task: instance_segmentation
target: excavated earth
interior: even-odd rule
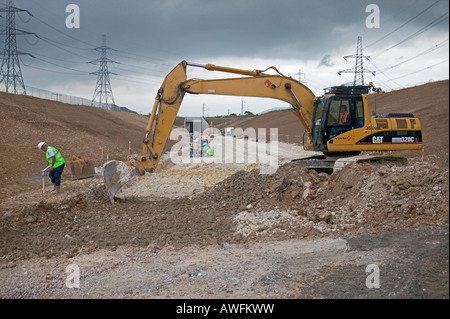
[[[426,154],[407,153],[408,166],[353,164],[331,175],[308,170],[297,161],[289,162],[302,149],[295,144],[280,143],[280,163],[275,172],[267,173],[259,163],[207,163],[175,164],[166,156],[155,173],[136,178],[135,183],[117,194],[116,204],[111,204],[102,185],[100,160],[95,177],[82,180],[63,180],[63,193],[51,196],[48,182],[44,194],[40,180],[32,179],[46,163],[35,145],[41,139],[39,132],[50,138],[44,118],[50,118],[57,108],[58,123],[61,133],[53,144],[68,156],[78,151],[68,140],[76,129],[73,123],[61,121],[74,107],[52,102],[0,94],[0,104],[3,114],[13,114],[17,122],[13,127],[6,116],[2,119],[2,146],[2,182],[0,226],[0,298],[202,298],[206,299],[255,298],[303,299],[312,298],[449,298],[448,232],[449,214],[449,183],[448,164],[443,159],[448,157],[448,81],[445,82],[447,106],[436,108],[445,122],[438,128],[425,115],[422,121],[426,135],[446,133]],[[112,157],[127,156],[128,142],[120,148],[115,131],[106,134],[108,138],[99,138],[100,125],[110,130],[113,122],[133,124],[137,132],[129,128],[126,138],[139,137],[143,120],[136,114],[126,114],[87,108],[86,112],[106,112],[91,132],[84,128],[81,119],[77,124],[84,137],[78,140],[85,155],[98,157],[98,145],[105,142]],[[17,159],[11,158],[14,143],[28,149],[24,154],[34,165],[22,161],[23,171],[18,173]],[[379,269],[379,286],[374,288],[368,283],[373,265]],[[418,95],[442,89],[442,83],[438,82],[432,87],[417,87]],[[79,271],[79,287],[70,286],[71,270],[75,266]],[[28,114],[36,113],[40,123],[34,123],[31,114],[20,120],[26,104]],[[95,145],[97,154],[90,154],[87,145]],[[35,158],[41,158],[40,164],[35,164]],[[26,140],[16,129],[21,128]]]

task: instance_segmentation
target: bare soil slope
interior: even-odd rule
[[[374,111],[378,114],[400,112],[413,113],[415,117],[420,119],[422,126],[423,141],[425,156],[429,156],[431,160],[441,167],[449,167],[444,162],[449,157],[449,80],[433,82],[422,85],[391,92],[378,95],[369,95],[369,104]],[[416,152],[404,153],[411,157],[416,157],[421,156]]]
[[[282,111],[278,111],[267,113],[261,115],[242,118],[230,123],[230,122],[223,125],[218,125],[219,128],[232,127],[236,129],[239,128],[243,130],[254,129],[256,134],[258,134],[258,128],[263,128],[266,132],[266,139],[270,140],[269,132],[271,128],[278,128],[278,137],[279,141],[293,144],[302,145],[302,138],[304,130],[297,118],[290,110],[284,110]],[[250,132],[249,130],[244,133]]]
[[[45,154],[36,148],[39,141],[44,141],[49,145],[55,146],[63,155],[66,160],[71,160],[73,155],[81,155],[92,161],[99,167],[102,162],[102,146],[104,154],[103,162],[108,154],[109,159],[125,159],[129,149],[129,141],[131,141],[132,152],[138,152],[141,148],[141,143],[148,119],[144,116],[136,114],[116,111],[112,111],[86,106],[67,104],[25,96],[18,96],[0,92],[0,163],[0,200],[6,197],[19,192],[37,188],[33,183],[33,175],[39,175],[41,171],[46,165]]]

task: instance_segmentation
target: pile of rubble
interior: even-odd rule
[[[376,232],[401,228],[413,228],[426,225],[436,225],[448,222],[449,211],[448,204],[448,171],[423,162],[417,162],[408,166],[374,166],[367,164],[353,164],[331,175],[308,170],[294,163],[284,164],[274,175],[262,175],[256,170],[249,172],[238,172],[209,190],[207,196],[219,204],[221,209],[235,211],[236,236],[240,238],[269,237],[283,238],[298,237],[300,232],[307,234],[351,233]]]

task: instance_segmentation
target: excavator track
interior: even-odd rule
[[[372,165],[389,165],[404,166],[408,164],[407,159],[404,157],[388,155],[361,155],[357,156],[354,156],[346,158],[341,158],[336,160],[333,168],[333,173],[342,169],[346,166],[355,163],[368,163]]]
[[[390,165],[403,166],[408,164],[407,159],[404,157],[388,155],[372,154],[366,154],[362,155],[336,156],[314,155],[290,160],[309,169],[313,169],[319,172],[324,172],[331,174],[340,170],[346,166],[355,163],[368,163],[372,165]]]

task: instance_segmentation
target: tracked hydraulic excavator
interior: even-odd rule
[[[277,99],[289,103],[293,109],[293,113],[299,120],[304,129],[303,144],[306,150],[322,152],[319,156],[313,155],[305,162],[313,168],[342,166],[350,162],[361,161],[398,160],[403,158],[388,156],[367,156],[358,155],[363,151],[380,151],[417,150],[422,148],[421,122],[410,113],[393,113],[371,116],[367,96],[374,86],[336,86],[325,89],[324,95],[317,97],[307,86],[292,78],[284,75],[272,66],[264,70],[246,70],[206,64],[206,65],[182,61],[166,76],[158,92],[145,132],[142,154],[135,155],[126,162],[112,161],[105,164],[103,173],[104,181],[110,199],[114,204],[114,196],[123,184],[127,183],[132,177],[154,171],[160,159],[185,93],[258,97]],[[239,77],[219,79],[187,79],[186,70],[188,66],[203,68],[210,71],[218,71],[240,75]]]

